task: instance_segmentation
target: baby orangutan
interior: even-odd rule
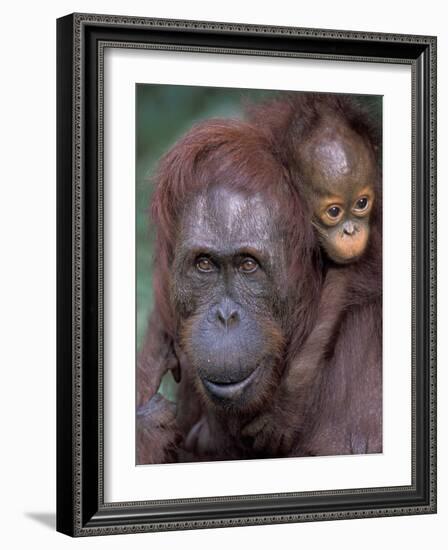
[[[356,261],[364,254],[368,243],[370,230],[369,220],[375,198],[376,165],[372,148],[352,130],[343,125],[328,122],[323,128],[319,126],[297,150],[297,161],[301,168],[304,192],[313,212],[313,223],[318,232],[322,246],[331,260],[338,264],[344,264]]]

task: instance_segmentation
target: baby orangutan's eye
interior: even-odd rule
[[[249,257],[247,257],[242,261],[239,267],[240,271],[241,271],[245,273],[252,273],[256,271],[258,267],[258,266],[257,262],[253,259]]]
[[[341,213],[341,208],[337,206],[331,206],[331,207],[327,209],[327,214],[330,218],[335,219],[339,217]]]
[[[365,210],[368,206],[369,202],[367,197],[362,197],[358,199],[355,204],[355,209],[361,211]]]
[[[324,211],[320,214],[320,218],[322,222],[326,225],[333,226],[339,223],[343,216],[344,212],[342,207],[335,204],[326,207]]]
[[[214,265],[210,259],[206,257],[201,257],[197,259],[196,263],[196,267],[199,271],[204,273],[208,273],[214,270]]]

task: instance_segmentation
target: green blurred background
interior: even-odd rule
[[[137,84],[136,90],[136,270],[137,352],[141,345],[147,325],[147,321],[153,304],[152,287],[152,266],[153,234],[149,224],[149,205],[153,188],[151,179],[156,169],[158,161],[193,124],[202,120],[214,117],[228,117],[233,118],[242,116],[244,103],[256,101],[279,94],[275,91],[169,85]],[[378,96],[356,96],[369,110],[373,116],[382,118],[382,98]],[[174,399],[171,377],[165,377],[160,391],[168,397]]]

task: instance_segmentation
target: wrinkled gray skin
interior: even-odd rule
[[[187,366],[196,389],[204,401],[225,409],[227,413],[241,409],[254,411],[261,406],[268,389],[279,377],[279,355],[283,344],[282,331],[287,302],[285,274],[286,270],[281,231],[275,222],[278,214],[273,204],[268,210],[261,195],[248,196],[221,186],[212,186],[198,195],[186,208],[180,226],[181,237],[175,250],[174,279],[172,289],[175,308],[180,317],[180,346],[187,359]]]

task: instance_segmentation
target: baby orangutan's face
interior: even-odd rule
[[[329,257],[337,263],[341,264],[353,262],[360,258],[366,250],[370,230],[369,221],[375,199],[374,192],[374,183],[376,175],[375,158],[370,147],[361,137],[345,126],[333,124],[318,128],[303,146],[299,154],[308,195],[313,211],[313,222],[318,231],[323,246]]]

